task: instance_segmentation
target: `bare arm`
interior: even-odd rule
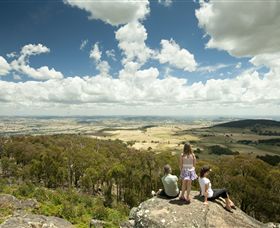
[[[193,165],[195,168],[196,164],[196,157],[194,153],[193,154]]]
[[[182,170],[183,164],[183,157],[184,156],[180,155],[179,167],[181,171]]]
[[[207,184],[205,184],[205,188],[204,197],[204,204],[208,204],[208,193],[209,183]]]

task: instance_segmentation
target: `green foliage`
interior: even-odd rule
[[[264,222],[280,222],[278,214],[280,207],[280,200],[279,195],[280,183],[279,185],[280,172],[279,168],[274,168],[260,160],[249,156],[243,156],[239,155],[231,158],[223,158],[215,162],[210,162],[213,172],[211,172],[209,177],[212,181],[212,187],[215,188],[225,187],[229,190],[235,204],[248,214]]]
[[[91,218],[101,219],[109,222],[109,226],[116,226],[127,217],[129,209],[150,197],[151,190],[156,190],[163,187],[160,178],[162,174],[162,167],[166,164],[170,164],[173,169],[173,174],[179,176],[179,155],[170,152],[144,151],[135,150],[119,140],[100,140],[87,137],[68,135],[56,135],[52,136],[23,136],[11,137],[2,144],[0,157],[3,179],[0,178],[0,191],[12,194],[20,198],[36,198],[40,203],[40,208],[34,209],[34,213],[57,216],[68,220],[79,227],[87,227]],[[199,160],[197,164],[197,171],[204,165],[210,163],[213,171],[210,177],[213,183],[213,187],[224,187],[228,188],[235,202],[243,211],[264,222],[271,221],[280,222],[277,213],[280,209],[279,188],[280,171],[278,166],[273,167],[256,158],[237,155],[239,156],[223,157],[216,161],[207,161]],[[237,153],[217,145],[210,148],[214,154],[228,154],[233,155]],[[194,189],[198,189],[198,183],[194,181]]]
[[[211,146],[207,149],[209,149],[210,154],[223,155],[237,155],[240,153],[238,152],[234,152],[228,148],[217,145],[213,145],[215,146]]]
[[[280,156],[276,155],[269,155],[267,154],[263,156],[257,156],[257,158],[263,160],[265,162],[266,162],[271,165],[275,166],[279,164],[280,162]]]

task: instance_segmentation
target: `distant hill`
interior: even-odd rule
[[[246,120],[241,120],[224,123],[220,124],[214,125],[214,127],[218,127],[235,128],[247,128],[264,127],[280,127],[280,122],[278,121],[263,119],[244,119]]]

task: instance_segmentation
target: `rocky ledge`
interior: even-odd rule
[[[74,226],[69,222],[63,219],[51,216],[38,215],[32,214],[28,211],[39,206],[38,202],[34,199],[20,200],[15,197],[11,195],[5,194],[0,194],[0,208],[7,208],[12,210],[13,212],[11,216],[8,216],[2,224],[0,224],[0,228],[73,228]]]
[[[142,203],[137,207],[132,209],[129,218],[130,220],[122,224],[121,227],[126,228],[130,227],[168,228],[199,227],[199,228],[208,227],[215,227],[219,228],[234,227],[250,228],[267,227],[279,227],[273,223],[268,224],[264,224],[252,218],[238,208],[231,213],[224,209],[225,203],[221,200],[216,200],[216,202],[211,202],[207,205],[203,205],[202,199],[199,195],[199,192],[193,191],[191,194],[192,201],[189,205],[181,201],[177,198],[171,200],[154,197]]]

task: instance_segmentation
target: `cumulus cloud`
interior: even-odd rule
[[[126,65],[132,62],[134,62],[138,65],[137,69],[141,67],[150,58],[153,53],[153,52],[150,48],[146,46],[145,42],[147,38],[147,32],[145,28],[141,23],[137,21],[138,22],[132,22],[125,25],[121,27],[115,32],[115,36],[119,43],[118,46],[122,51],[125,57],[124,57],[122,61],[123,65]]]
[[[211,1],[207,2],[201,1],[201,7],[195,12],[199,22],[199,26],[204,29],[206,33],[210,38],[206,46],[209,48],[215,48],[228,51],[232,55],[238,57],[250,57],[265,53],[272,53],[280,51],[280,31],[279,27],[280,21],[280,1],[242,1],[244,2],[224,0],[222,1]]]
[[[180,47],[173,39],[169,40],[161,40],[161,44],[162,48],[160,52],[156,57],[159,61],[161,64],[168,63],[172,66],[177,67],[175,68],[181,69],[185,71],[189,71],[191,72],[196,70],[197,64],[194,58],[194,55],[189,52],[189,51],[185,49]]]
[[[279,102],[280,90],[280,79],[276,77],[270,77],[262,75],[253,69],[245,71],[236,78],[228,79],[210,79],[204,83],[200,82],[189,84],[186,79],[182,79],[170,76],[163,78],[159,77],[159,71],[152,67],[144,70],[139,70],[131,77],[127,71],[121,71],[119,78],[97,76],[77,77],[71,77],[60,79],[52,79],[44,82],[30,81],[19,83],[0,81],[0,103],[7,104],[16,104],[29,105],[31,101],[35,105],[49,106],[49,104],[74,105],[81,105],[86,104],[90,106],[111,104],[117,107],[120,105],[133,107],[139,105],[144,109],[150,105],[156,106],[161,105],[165,107],[178,106],[191,106],[208,107],[211,101],[211,106],[220,107],[243,108],[249,107],[255,109],[264,105],[278,106]]]
[[[76,0],[64,0],[64,3],[69,5],[73,7],[77,7],[88,12],[90,14],[89,17],[91,19],[99,19],[105,22],[114,26],[128,23],[139,20],[143,20],[148,15],[150,11],[149,4],[149,0],[139,0],[141,1],[129,0],[119,1],[116,3],[115,1],[101,0],[82,1]]]
[[[279,62],[280,56],[280,52],[276,53],[261,54],[254,57],[250,60],[251,63],[258,67],[261,66],[267,66],[270,70],[265,76],[270,79],[277,78],[275,79],[280,78],[280,60]]]
[[[11,68],[10,66],[5,59],[5,57],[4,59],[1,55],[0,58],[0,76],[4,76],[8,74],[10,72]]]
[[[29,77],[39,80],[45,80],[57,78],[63,78],[63,74],[61,72],[57,71],[53,68],[49,69],[49,67],[47,66],[43,66],[39,68],[36,69],[29,66],[29,57],[35,55],[37,55],[50,52],[50,49],[45,46],[41,44],[36,45],[34,44],[29,44],[22,47],[19,58],[15,60],[13,60],[10,64],[11,68],[15,71],[28,76]]]
[[[102,61],[101,59],[102,55],[102,51],[99,48],[99,44],[97,43],[99,42],[95,43],[90,53],[90,55],[89,57],[94,60],[95,63],[97,68],[102,76],[109,76],[110,65],[109,64],[107,61]]]

